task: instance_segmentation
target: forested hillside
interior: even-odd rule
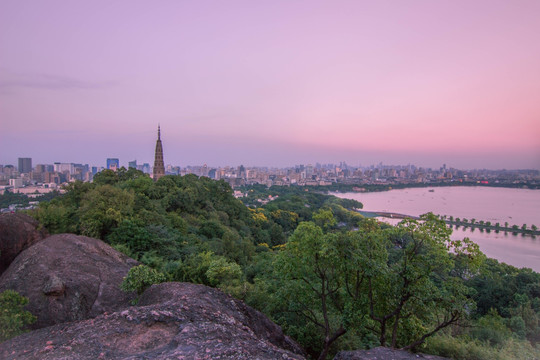
[[[155,279],[199,283],[220,288],[267,314],[304,347],[311,357],[323,359],[339,350],[365,348],[382,345],[441,355],[459,359],[539,359],[540,275],[527,269],[517,269],[485,258],[476,245],[468,241],[450,241],[451,230],[440,220],[429,214],[420,221],[407,220],[394,227],[365,218],[350,209],[362,207],[358,202],[340,199],[298,187],[271,189],[256,187],[249,189],[244,203],[234,197],[228,183],[194,176],[165,176],[155,183],[140,171],[122,169],[116,172],[106,170],[96,175],[93,183],[71,183],[66,194],[42,205],[32,214],[51,234],[69,232],[98,238],[160,273]]]

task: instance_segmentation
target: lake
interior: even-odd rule
[[[332,194],[338,197],[352,199],[362,202],[364,206],[363,210],[400,213],[413,216],[417,216],[430,211],[437,214],[462,218],[489,221],[493,224],[499,222],[502,226],[506,222],[520,227],[526,223],[528,228],[533,224],[540,227],[540,190],[482,187],[436,187],[434,188],[417,188],[393,190],[382,192],[356,193],[338,193]],[[488,256],[517,267],[528,267],[540,273],[540,237],[506,234],[502,232],[482,232],[478,229],[474,230],[461,228],[456,231],[455,227],[451,238],[456,239],[468,237],[479,245],[482,252]],[[392,220],[380,218],[384,221]]]

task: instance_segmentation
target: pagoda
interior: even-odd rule
[[[160,127],[158,124],[158,138],[156,143],[155,154],[155,158],[153,170],[153,180],[156,181],[158,180],[165,175],[165,171],[163,157],[163,152],[162,143],[160,137]]]

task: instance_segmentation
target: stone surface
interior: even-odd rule
[[[43,229],[39,229],[39,225],[38,221],[25,214],[19,213],[9,214],[0,214],[0,275],[4,272],[19,253],[47,236],[47,232]]]
[[[70,358],[85,359],[304,359],[301,348],[282,333],[281,329],[261,313],[218,290],[199,285],[183,283],[167,283],[153,286],[143,294],[138,305],[110,314],[104,314],[93,319],[74,322],[69,324],[61,324],[27,333],[0,344],[0,359],[66,359]]]
[[[106,312],[112,312],[127,306],[134,295],[124,293],[119,287],[124,277],[132,266],[137,265],[136,261],[115,250],[100,240],[71,234],[61,234],[51,236],[37,243],[20,253],[5,272],[0,277],[0,292],[10,288],[29,298],[29,305],[25,308],[37,317],[37,321],[32,326],[33,330],[59,323],[90,318]]]
[[[339,352],[335,357],[334,360],[423,360],[449,360],[449,359],[433,355],[420,354],[416,354],[405,351],[392,349],[384,347],[379,347],[368,350],[344,351]]]

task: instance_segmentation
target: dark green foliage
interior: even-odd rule
[[[6,290],[0,294],[0,343],[24,332],[26,327],[36,321],[36,317],[29,312],[24,310],[24,308],[28,303],[28,299],[20,295],[16,292],[12,290]]]
[[[407,220],[396,227],[384,230],[373,220],[363,220],[358,231],[351,232],[337,231],[332,211],[322,209],[313,214],[314,222],[304,222],[299,225],[282,251],[275,256],[274,271],[270,276],[262,274],[258,285],[270,290],[276,296],[268,298],[276,302],[273,308],[268,309],[281,324],[293,335],[299,336],[314,350],[320,351],[319,359],[324,359],[338,340],[349,331],[355,331],[360,339],[356,343],[372,343],[374,335],[378,338],[379,345],[385,346],[413,348],[422,344],[426,338],[466,317],[467,311],[475,308],[469,296],[471,289],[465,286],[462,279],[452,275],[453,256],[447,251],[450,246],[456,254],[466,254],[469,259],[469,271],[474,271],[477,265],[474,259],[481,256],[477,247],[466,241],[453,243],[449,238],[450,230],[432,215],[424,216],[422,222]]]
[[[467,281],[468,285],[475,288],[476,293],[473,297],[477,305],[477,316],[484,316],[494,311],[508,321],[509,327],[521,337],[523,333],[520,318],[525,323],[525,336],[530,340],[536,342],[540,341],[540,274],[528,269],[520,269],[498,262],[493,259],[487,259],[481,273]]]
[[[101,172],[92,184],[77,182],[70,184],[65,195],[41,204],[34,215],[51,233],[70,232],[98,237],[145,265],[132,269],[123,286],[139,293],[151,284],[163,281],[188,281],[221,288],[269,315],[314,356],[322,355],[321,359],[340,350],[375,346],[418,347],[422,350],[463,359],[484,359],[495,348],[510,352],[522,347],[526,356],[536,353],[531,343],[540,341],[540,275],[526,269],[519,270],[489,259],[481,266],[483,257],[476,246],[467,240],[449,241],[449,230],[441,221],[428,214],[421,222],[408,220],[395,227],[378,223],[350,210],[362,208],[360,203],[323,194],[317,188],[254,186],[245,190],[249,195],[242,201],[234,198],[228,183],[194,176],[165,176],[155,182],[146,175],[133,169]],[[467,321],[466,329],[455,326],[459,319]],[[258,199],[268,199],[269,194],[274,200],[263,205]]]

